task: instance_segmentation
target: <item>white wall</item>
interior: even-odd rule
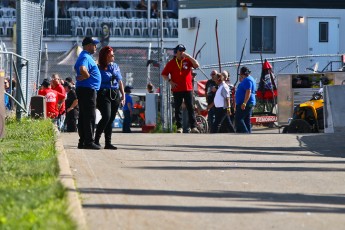
[[[264,54],[264,58],[304,55],[308,55],[308,17],[340,18],[339,33],[339,53],[345,53],[345,44],[341,41],[345,41],[345,10],[341,9],[276,9],[248,8],[248,17],[244,19],[237,19],[237,8],[227,8],[225,9],[195,9],[189,10],[187,9],[179,11],[180,19],[187,17],[198,17],[201,21],[197,49],[205,42],[207,43],[205,47],[202,51],[202,56],[198,59],[201,65],[217,64],[218,60],[215,33],[215,21],[218,17],[218,33],[221,52],[221,62],[226,62],[239,61],[241,55],[242,47],[247,37],[247,42],[244,54],[243,60],[259,59],[260,55],[256,53],[250,54],[250,16],[276,16],[276,53],[272,54]],[[192,53],[196,34],[196,29],[191,30],[183,29],[180,22],[179,27],[179,42],[185,44],[187,48],[187,52]],[[305,23],[299,23],[297,21],[298,16],[305,16]]]
[[[216,19],[218,19],[218,38],[220,50],[220,58],[222,63],[231,60],[235,60],[236,40],[236,28],[235,23],[237,19],[236,8],[228,8],[226,9],[214,9],[210,10],[206,9],[182,10],[179,11],[179,42],[185,45],[187,49],[186,53],[193,54],[194,45],[197,31],[197,28],[191,29],[182,28],[181,21],[182,18],[191,17],[197,17],[200,22],[199,34],[196,47],[196,53],[206,41],[206,44],[201,51],[201,56],[198,56],[199,65],[213,64],[217,64],[218,60],[216,36],[215,27],[216,23]]]

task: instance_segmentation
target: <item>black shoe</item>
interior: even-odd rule
[[[117,147],[111,144],[106,144],[104,148],[104,149],[108,149],[117,150]]]
[[[99,146],[100,149],[101,147],[100,143],[95,141],[94,144],[98,146]]]
[[[84,144],[82,143],[78,143],[78,149],[84,149]]]
[[[84,145],[84,149],[90,149],[99,150],[101,147],[100,146],[95,144],[96,143],[90,143],[92,144]]]

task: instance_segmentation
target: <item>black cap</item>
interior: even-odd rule
[[[131,93],[131,89],[133,89],[133,87],[131,86],[125,86],[124,91],[126,93]]]
[[[65,81],[70,82],[68,83],[74,84],[74,83],[71,77],[66,77]]]
[[[249,75],[251,72],[247,67],[243,66],[242,68],[241,66],[240,73],[241,74]]]
[[[177,45],[174,49],[175,54],[177,51],[185,51],[186,49],[184,45],[182,44]]]
[[[63,86],[66,87],[71,88],[72,87],[71,83],[67,82],[69,81],[64,81]]]
[[[82,46],[85,46],[89,44],[95,44],[95,45],[99,43],[100,41],[96,39],[94,39],[91,37],[85,37],[82,42]]]
[[[48,87],[50,86],[50,81],[48,79],[44,79],[42,83],[41,82],[41,86]]]

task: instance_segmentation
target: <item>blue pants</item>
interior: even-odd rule
[[[236,123],[236,132],[239,133],[251,133],[251,126],[250,117],[251,119],[253,105],[246,105],[245,110],[243,110],[241,109],[241,105],[236,105],[235,121]]]
[[[130,111],[128,110],[124,110],[123,113],[124,113],[123,128],[123,130],[122,128],[123,133],[131,133],[131,128],[130,130],[131,122],[131,118]]]

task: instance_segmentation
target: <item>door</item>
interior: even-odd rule
[[[308,51],[310,55],[327,54],[339,54],[339,18],[308,18]],[[328,62],[327,58],[321,59],[314,59],[316,60],[311,59],[311,65],[313,69],[320,71],[324,69],[327,66]]]

